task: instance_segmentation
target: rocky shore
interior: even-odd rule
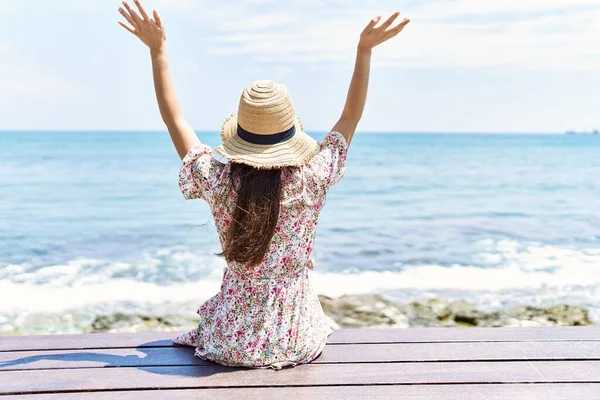
[[[418,327],[491,327],[520,326],[549,326],[556,325],[569,326],[588,325],[595,324],[588,318],[588,310],[581,307],[561,304],[546,308],[540,308],[524,305],[514,307],[499,311],[487,312],[481,310],[477,305],[459,300],[451,300],[437,297],[424,300],[413,301],[407,304],[394,303],[377,294],[371,295],[349,295],[336,298],[320,296],[320,300],[326,315],[332,320],[332,325],[337,328],[356,327],[395,327],[399,328]]]
[[[469,327],[544,326],[560,325],[567,326],[590,325],[595,324],[588,317],[588,312],[585,308],[563,304],[545,308],[539,308],[523,305],[499,311],[485,312],[479,309],[477,305],[458,300],[450,300],[439,297],[411,302],[407,304],[395,303],[377,294],[370,295],[348,295],[337,298],[319,296],[324,311],[332,328],[357,328],[380,327],[400,328],[419,327]],[[195,326],[198,321],[175,316],[157,317],[139,315],[111,314],[96,317],[86,330],[88,332],[164,330],[173,331],[185,329]]]
[[[413,301],[409,303],[396,303],[378,294],[347,295],[336,298],[318,296],[329,323],[334,328],[369,328],[380,327],[398,328],[421,327],[463,327],[550,326],[555,325],[570,326],[593,325],[586,308],[565,304],[560,304],[545,308],[522,305],[496,311],[485,311],[476,305],[462,300],[454,300],[438,297]],[[68,333],[166,331],[182,331],[196,326],[199,320],[192,317],[177,315],[147,315],[140,313],[122,313],[92,314],[76,310],[70,313],[58,314],[31,314],[19,319],[17,324],[6,321],[0,321],[0,334],[23,334]]]

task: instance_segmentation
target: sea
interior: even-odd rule
[[[487,311],[518,305],[548,306],[565,303],[589,308],[591,319],[600,324],[600,139],[599,135],[380,133],[358,132],[351,143],[344,179],[329,191],[320,219],[313,256],[315,269],[309,273],[317,293],[329,296],[378,293],[401,302],[440,296],[474,302]],[[194,315],[200,304],[219,292],[225,261],[214,254],[221,250],[208,206],[201,200],[184,200],[178,188],[179,159],[166,132],[92,131],[0,132],[0,332],[45,333],[71,333],[80,331],[95,315],[120,312],[131,313]],[[198,132],[199,140],[214,147],[221,142],[217,132]],[[320,141],[324,132],[311,134]]]

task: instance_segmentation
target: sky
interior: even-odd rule
[[[553,133],[573,129],[600,128],[600,0],[171,0],[145,0],[146,8],[158,10],[166,27],[169,59],[176,90],[186,118],[196,131],[218,131],[226,115],[236,111],[242,88],[255,79],[272,79],[289,87],[298,115],[309,132],[330,130],[341,113],[351,75],[358,36],[370,19],[378,15],[386,16],[397,10],[412,21],[400,36],[374,49],[368,102],[358,130],[404,132],[525,132]],[[149,51],[141,42],[117,24],[119,0],[0,0],[0,129],[81,130],[164,130],[152,87]]]

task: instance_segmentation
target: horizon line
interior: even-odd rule
[[[435,134],[442,135],[446,134],[467,135],[471,134],[476,135],[565,135],[569,131],[475,131],[433,131],[427,130],[422,131],[414,130],[416,131],[368,130],[357,130],[355,134]],[[164,133],[168,134],[168,130],[152,129],[95,129],[87,128],[85,129],[0,129],[0,133],[100,133],[104,132],[108,133],[112,132],[135,133]],[[219,130],[194,130],[195,133],[211,134],[220,135]],[[304,130],[308,134],[313,133],[326,134],[330,130]],[[574,136],[592,136],[594,135],[581,133]]]

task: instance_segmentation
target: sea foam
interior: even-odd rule
[[[398,264],[392,271],[354,271],[330,272],[320,271],[318,265],[310,273],[312,285],[317,293],[334,297],[346,294],[375,293],[411,293],[413,297],[430,293],[474,293],[491,292],[543,294],[550,293],[556,295],[578,293],[583,302],[600,301],[600,248],[581,249],[537,244],[524,245],[514,241],[484,241],[485,252],[474,255],[472,265]],[[219,292],[225,262],[215,255],[195,253],[180,247],[167,249],[160,249],[143,257],[136,263],[121,261],[116,262],[88,259],[76,259],[63,264],[34,268],[30,265],[7,265],[0,269],[0,292],[2,296],[0,312],[9,312],[17,310],[32,312],[59,311],[65,309],[112,303],[145,304],[181,303],[195,301],[200,303]]]

